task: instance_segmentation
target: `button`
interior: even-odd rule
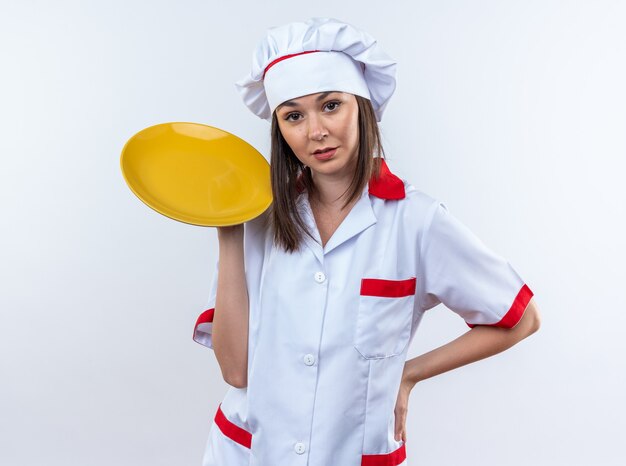
[[[294,445],[294,449],[296,453],[301,454],[305,452],[306,448],[303,442],[298,442]]]
[[[313,365],[315,361],[315,359],[314,355],[310,354],[306,354],[303,359],[305,364],[309,366]]]
[[[316,272],[314,277],[316,282],[318,283],[322,283],[325,281],[326,277],[324,273],[322,272]]]

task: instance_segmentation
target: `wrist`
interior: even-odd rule
[[[242,223],[237,225],[221,227],[217,227],[218,240],[222,241],[223,240],[230,241],[228,240],[233,240],[242,239],[244,232],[244,227]]]
[[[402,383],[410,387],[411,388],[426,378],[423,373],[423,366],[419,362],[419,356],[406,362],[404,368],[402,379]]]

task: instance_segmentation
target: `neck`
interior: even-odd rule
[[[352,176],[356,167],[356,158],[351,165],[346,167],[341,173],[336,173],[328,174],[311,171],[311,175],[315,188],[312,194],[317,204],[327,208],[335,208],[340,209],[346,201],[350,194],[348,190],[352,181]]]
[[[341,209],[349,195],[348,189],[352,180],[350,174],[354,172],[350,170],[347,174],[339,174],[335,173],[331,175],[314,172],[311,173],[315,188],[312,194],[315,203],[322,206],[323,208],[337,210]]]

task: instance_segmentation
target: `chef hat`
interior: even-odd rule
[[[327,91],[348,92],[371,100],[378,122],[382,117],[383,112],[396,87],[396,63],[382,50],[373,37],[349,24],[330,18],[312,18],[304,22],[296,22],[268,29],[266,35],[258,44],[253,54],[250,74],[235,84],[245,103],[252,112],[261,118],[271,121],[272,115],[276,107],[287,100],[310,94]]]

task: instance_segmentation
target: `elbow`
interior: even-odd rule
[[[223,380],[229,385],[236,388],[247,388],[247,361],[244,362],[224,364],[220,363],[220,367],[222,375]]]
[[[526,327],[527,331],[527,337],[533,334],[539,330],[541,326],[541,318],[539,310],[536,304],[532,298],[525,312]]]
[[[530,329],[530,331],[529,335],[534,333],[538,331],[540,329],[541,325],[541,318],[538,312],[536,314],[533,319]]]
[[[215,352],[221,372],[223,380],[228,384],[236,388],[245,388],[247,385],[247,359],[243,360],[226,357],[221,353],[221,347],[215,345]]]
[[[229,385],[236,388],[247,388],[247,374],[248,370],[247,355],[247,346],[243,347],[235,347],[234,350],[227,347],[223,347],[219,332],[214,332],[213,337],[213,345],[216,358],[220,368],[223,380]]]
[[[247,387],[247,378],[245,375],[237,374],[223,374],[224,379],[227,384],[236,388],[242,389]]]

